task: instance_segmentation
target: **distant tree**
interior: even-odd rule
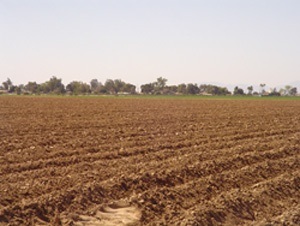
[[[12,88],[10,87],[14,85],[13,84],[11,80],[9,79],[11,78],[7,78],[7,80],[2,83],[4,89],[8,91]]]
[[[43,91],[41,92],[48,94],[46,93],[57,94],[61,94],[65,93],[65,87],[63,83],[62,84],[62,79],[58,79],[58,78],[54,76],[48,81],[47,81],[40,86],[39,91]]]
[[[167,89],[167,93],[172,95],[177,93],[178,91],[178,86],[174,85],[170,86],[166,86],[165,89]]]
[[[110,79],[107,79],[104,86],[105,86],[105,87],[108,92],[108,93],[113,94],[117,94],[117,88],[116,88],[114,80]]]
[[[281,88],[280,88],[279,92],[281,96],[284,96],[285,94],[285,89]]]
[[[177,90],[178,93],[185,94],[187,93],[187,88],[186,84],[179,84]]]
[[[266,85],[267,84],[261,83],[260,86],[260,95],[264,95],[265,91],[264,88]]]
[[[292,86],[288,85],[286,85],[285,88],[285,95],[290,95],[290,91],[292,88]]]
[[[205,93],[209,94],[213,94],[211,92],[211,88],[209,88],[213,86],[211,85],[202,84],[199,86],[200,92],[200,94],[207,94]]]
[[[11,93],[16,93],[18,88],[18,86],[13,85],[12,84],[9,88],[8,92]]]
[[[297,95],[298,91],[297,93],[297,89],[298,88],[295,87],[291,88],[290,93],[291,96],[293,96]]]
[[[71,94],[74,95],[79,95],[81,92],[81,83],[78,81],[73,81],[67,85],[66,88],[66,92]]]
[[[69,83],[66,88],[67,92],[74,95],[79,95],[90,94],[91,92],[91,90],[89,84],[78,81],[74,81],[70,83]]]
[[[104,87],[101,89],[106,91],[105,92],[112,94],[124,93],[135,94],[136,92],[136,88],[133,84],[127,83],[119,79],[111,80],[113,79],[109,79],[107,80],[106,81]],[[100,92],[101,94],[101,91]]]
[[[229,95],[232,93],[225,87],[219,87],[215,86],[214,88],[215,92],[214,90],[214,95]]]
[[[248,88],[247,86],[248,91],[248,95],[252,95],[253,90],[253,86],[249,86]]]
[[[166,78],[160,77],[158,79],[157,77],[156,85],[159,89],[163,89],[165,87],[168,80]]]
[[[127,93],[132,94],[136,94],[136,86],[132,84],[128,83],[125,83],[123,87],[122,86],[121,91]]]
[[[90,94],[91,93],[91,89],[89,84],[81,82],[81,93],[84,94]]]
[[[244,90],[243,89],[238,87],[237,85],[234,89],[234,90],[233,94],[236,95],[244,95]]]
[[[93,92],[96,88],[97,90],[97,88],[99,84],[98,80],[96,79],[92,79],[90,82],[91,89]]]
[[[127,84],[120,79],[116,79],[112,82],[114,82],[115,92],[117,93],[122,92],[126,92],[125,89],[125,85]]]
[[[147,83],[149,84],[145,84],[141,85],[141,93],[146,94],[154,94],[154,90],[155,86],[154,83]]]
[[[187,83],[187,87],[186,90],[187,94],[193,94],[191,95],[198,94],[200,90],[197,84],[193,84],[189,83],[188,85]]]
[[[29,82],[25,85],[24,89],[26,89],[24,90],[30,93],[35,94],[38,92],[39,85],[35,82]]]
[[[269,94],[269,96],[281,96],[280,92],[278,92],[276,88],[275,88],[271,89],[271,90]]]
[[[160,77],[156,79],[158,80],[154,83],[154,90],[155,94],[163,94],[163,92],[167,82],[167,79],[163,78],[164,77]]]
[[[287,85],[283,88],[281,88],[279,92],[282,94],[280,95],[289,96],[293,96],[297,94],[297,88],[295,87],[289,86],[291,85]]]
[[[213,85],[209,85],[204,84],[200,85],[199,90],[200,94],[204,94],[217,95],[226,95],[231,94],[226,87],[221,87]]]
[[[99,83],[97,79],[92,79],[90,82],[90,84],[91,92],[95,93],[99,93],[99,89],[102,84],[100,82]]]
[[[17,95],[21,95],[24,90],[24,86],[25,85],[21,84],[17,86],[16,91]]]
[[[101,84],[99,87],[99,89],[98,93],[101,94],[107,94],[108,92],[108,91],[105,86]]]

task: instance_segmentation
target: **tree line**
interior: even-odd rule
[[[13,83],[9,78],[0,85],[0,93],[14,93],[20,95],[22,94],[27,95],[33,94],[37,95],[44,94],[67,95],[102,95],[106,94],[111,95],[129,94],[132,95],[136,94],[159,95],[252,95],[275,96],[293,96],[297,95],[297,88],[288,85],[277,91],[276,87],[268,91],[265,90],[265,84],[260,84],[260,91],[254,91],[253,86],[248,86],[246,92],[241,88],[237,86],[234,89],[231,93],[227,88],[209,84],[203,84],[199,85],[195,83],[190,83],[186,84],[184,83],[177,85],[167,85],[167,79],[162,77],[157,78],[157,80],[153,82],[140,85],[140,93],[137,92],[135,85],[123,81],[119,79],[111,80],[113,79],[108,79],[103,83],[93,78],[88,84],[80,81],[73,81],[65,86],[62,82],[62,79],[53,76],[46,82],[39,84],[35,82],[28,82],[27,84],[15,85]]]
[[[73,81],[66,85],[66,86],[62,83],[62,79],[53,76],[47,81],[43,83],[39,84],[35,82],[29,82],[25,85],[14,85],[9,78],[0,86],[0,90],[5,91],[8,93],[25,94],[45,94],[68,95],[78,95],[101,94],[122,94],[120,93],[129,94],[136,94],[136,87],[132,84],[123,82],[122,80],[118,79],[115,80],[109,79],[103,84],[96,79],[91,80],[90,84],[79,81]]]

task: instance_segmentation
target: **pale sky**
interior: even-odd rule
[[[119,79],[138,85],[154,81],[161,76],[168,79],[168,84],[217,82],[227,84],[247,84],[252,85],[265,83],[271,86],[286,84],[300,80],[300,0],[295,0],[0,0],[0,84],[8,77],[16,84],[25,84],[29,81],[44,82],[55,76],[62,78],[65,85],[74,80],[89,82],[93,77],[103,82],[108,78]]]

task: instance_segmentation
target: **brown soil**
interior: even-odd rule
[[[300,101],[272,101],[186,100],[95,98],[60,98],[0,97],[0,225],[300,225]]]

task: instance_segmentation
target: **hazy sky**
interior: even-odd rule
[[[107,78],[120,79],[138,85],[154,81],[161,76],[168,78],[168,84],[213,82],[237,84],[241,83],[254,84],[265,83],[272,86],[286,84],[300,79],[300,0],[295,0],[0,0],[0,83],[10,77],[15,85],[31,81],[44,82],[54,75],[62,79],[65,84],[74,80],[89,82],[93,77],[104,82]]]

